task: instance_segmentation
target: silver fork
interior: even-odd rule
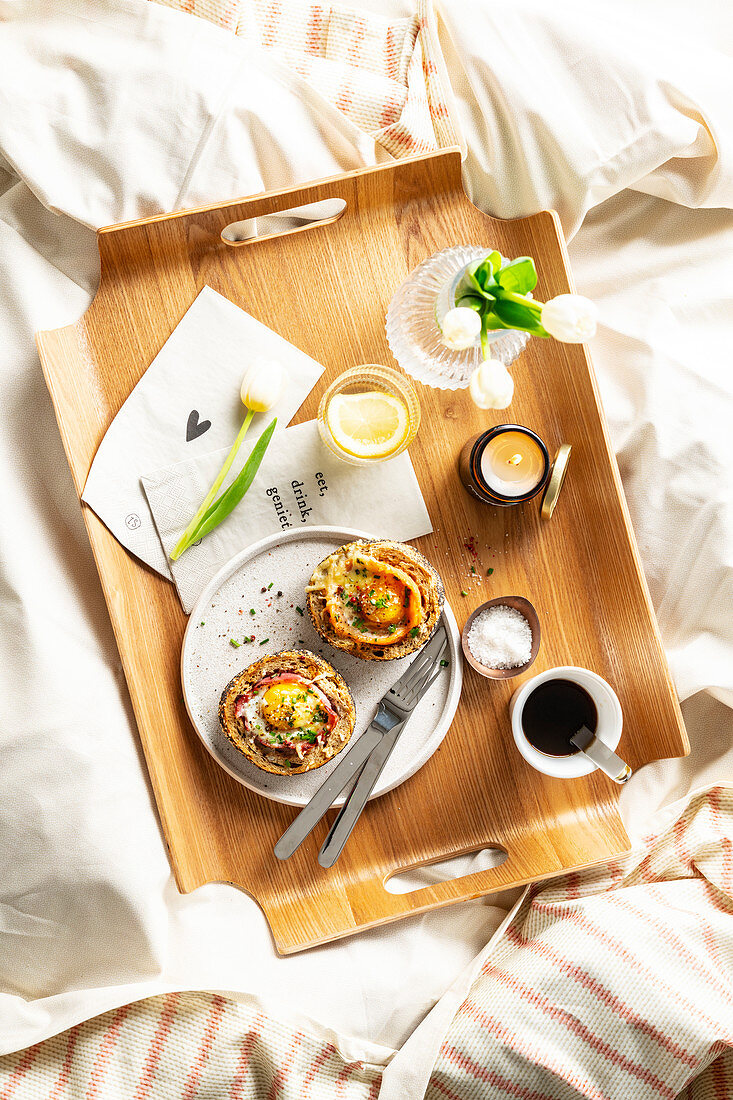
[[[433,637],[423,648],[403,675],[380,701],[374,720],[339,763],[326,781],[281,837],[274,848],[275,854],[280,860],[289,858],[326,813],[337,796],[364,765],[319,854],[319,863],[325,867],[332,866],[340,854],[402,730],[420,698],[441,671],[440,662],[448,646],[447,634],[442,619]]]
[[[440,662],[448,646],[448,640],[442,620],[435,636],[420,653],[407,672],[386,694],[379,703],[377,714],[372,724],[383,730],[381,741],[371,753],[344,805],[339,812],[319,852],[318,861],[322,867],[331,867],[336,862],[388,760],[403,729],[420,699],[440,673]]]

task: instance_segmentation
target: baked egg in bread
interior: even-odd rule
[[[269,654],[233,678],[224,690],[219,707],[220,726],[232,744],[262,770],[280,774],[295,774],[320,767],[339,752],[348,742],[354,729],[355,711],[351,695],[344,681],[330,665],[308,650]]]
[[[435,570],[419,552],[409,545],[383,540],[371,542],[355,542],[344,545],[324,559],[316,568],[306,589],[308,608],[318,634],[335,647],[346,650],[363,659],[386,660],[402,657],[417,650],[428,640],[440,616],[443,602],[443,586]]]

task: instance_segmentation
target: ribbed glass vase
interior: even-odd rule
[[[447,312],[455,306],[455,291],[468,264],[485,258],[492,250],[492,246],[473,246],[459,245],[440,251],[421,263],[395,293],[387,312],[386,325],[387,340],[392,353],[402,368],[418,381],[436,388],[454,390],[468,387],[471,375],[482,360],[480,341],[470,348],[462,351],[451,350],[442,342],[441,323]],[[508,366],[522,353],[529,339],[528,333],[512,330],[500,330],[489,334],[492,355]]]

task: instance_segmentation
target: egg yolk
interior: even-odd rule
[[[317,722],[321,722],[322,718],[317,712],[322,709],[320,699],[305,687],[296,683],[280,683],[272,686],[263,694],[261,707],[263,717],[268,724],[274,728],[282,730],[299,729]]]
[[[397,623],[403,619],[409,603],[409,597],[403,584],[394,577],[385,577],[378,580],[374,579],[361,589],[358,601],[362,616],[367,622],[387,626]]]

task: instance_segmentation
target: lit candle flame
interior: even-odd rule
[[[522,462],[523,458],[522,454],[516,453],[511,457],[507,460],[510,465],[517,466]]]

